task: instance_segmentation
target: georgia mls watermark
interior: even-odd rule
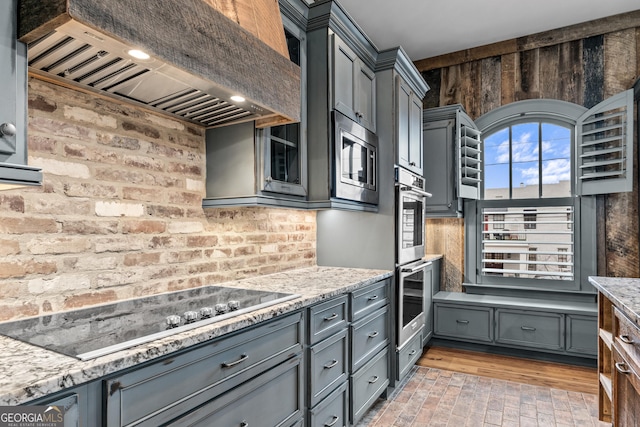
[[[64,407],[60,406],[45,406],[0,406],[0,427],[64,427]]]

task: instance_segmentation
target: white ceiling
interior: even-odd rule
[[[634,10],[640,9],[640,1],[635,0],[440,0],[337,0],[380,50],[402,46],[413,61],[523,36]]]

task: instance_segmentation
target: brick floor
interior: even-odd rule
[[[574,392],[483,377],[432,368],[415,366],[411,372],[386,400],[379,400],[357,425],[357,427],[424,427],[431,426],[454,427],[485,427],[494,426],[535,427],[544,426],[603,427],[612,425],[598,421],[597,396],[592,394]]]

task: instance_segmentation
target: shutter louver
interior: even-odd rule
[[[589,110],[577,120],[577,145],[576,160],[577,194],[582,195],[589,195],[632,191],[633,153],[633,90],[628,90],[606,100]]]
[[[481,178],[482,164],[482,148],[481,133],[477,128],[472,120],[463,112],[458,109],[456,118],[457,128],[457,133],[456,137],[458,153],[457,184],[458,197],[477,200],[480,199]]]

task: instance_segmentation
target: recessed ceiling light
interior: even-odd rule
[[[150,55],[145,52],[142,51],[137,49],[132,49],[127,52],[130,56],[131,56],[137,59],[144,60],[150,59]]]
[[[234,95],[230,97],[231,100],[235,102],[244,102],[245,100],[245,98],[241,96],[238,95]]]

